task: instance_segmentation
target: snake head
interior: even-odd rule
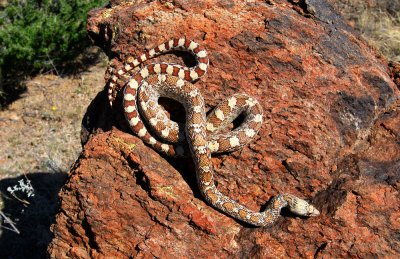
[[[315,207],[306,201],[297,197],[293,196],[288,199],[288,206],[289,210],[297,215],[302,216],[318,216],[320,213]]]

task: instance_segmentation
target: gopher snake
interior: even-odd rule
[[[207,53],[198,43],[182,38],[168,41],[135,58],[128,57],[123,67],[118,70],[110,69],[112,75],[109,85],[109,98],[111,106],[114,101],[118,91],[124,88],[123,97],[123,105],[126,118],[132,131],[145,142],[161,153],[171,156],[182,156],[187,155],[189,151],[194,160],[199,188],[206,201],[214,207],[236,219],[258,226],[265,226],[273,224],[279,215],[281,208],[288,207],[293,213],[304,216],[316,216],[320,214],[316,208],[304,200],[289,194],[280,194],[271,199],[265,211],[256,213],[219,192],[214,184],[211,154],[236,150],[250,142],[260,129],[263,119],[262,107],[257,100],[245,94],[236,94],[221,102],[206,118],[204,100],[200,92],[192,83],[197,80],[207,72],[209,61]],[[162,63],[151,64],[143,67],[134,75],[133,70],[145,61],[154,57],[175,50],[190,52],[197,59],[197,65],[191,68],[174,64]],[[184,106],[186,114],[186,121],[184,126],[170,120],[163,109],[158,103],[159,96],[173,99],[179,102]],[[240,114],[244,114],[245,118],[242,124],[228,133],[219,133],[225,128]],[[129,81],[125,87],[123,80],[129,75]]]

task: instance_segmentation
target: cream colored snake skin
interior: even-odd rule
[[[280,194],[271,199],[265,211],[261,212],[254,212],[218,191],[214,183],[211,159],[211,154],[216,153],[236,150],[249,143],[258,132],[262,124],[263,116],[262,108],[258,101],[245,94],[235,94],[218,105],[206,119],[204,100],[200,92],[192,83],[206,73],[209,62],[207,52],[198,43],[184,38],[167,41],[137,58],[128,57],[122,69],[116,70],[110,69],[112,75],[109,85],[109,99],[112,104],[119,90],[124,88],[123,103],[126,118],[132,131],[145,142],[161,153],[171,156],[183,156],[188,153],[188,148],[195,162],[196,174],[199,188],[206,201],[215,208],[234,218],[256,226],[267,226],[273,224],[279,215],[281,208],[286,207],[295,214],[305,216],[316,216],[320,213],[316,208],[304,200],[289,194]],[[197,65],[189,68],[174,64],[160,63],[147,65],[140,69],[134,69],[147,60],[174,50],[190,52],[197,59]],[[158,103],[159,97],[171,98],[179,102],[184,106],[186,114],[186,121],[184,125],[180,125],[169,119],[165,111]],[[233,122],[240,114],[244,114],[245,119],[240,126],[224,134],[219,132]],[[128,76],[129,78],[127,85],[123,83]]]

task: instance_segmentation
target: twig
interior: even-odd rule
[[[22,199],[17,196],[13,193],[10,194],[17,200],[24,204],[29,205],[30,205],[30,202],[24,199]]]
[[[11,229],[7,227],[1,226],[0,224],[0,227],[13,231],[18,234],[20,234],[20,232],[16,227],[14,222],[10,219],[0,210],[0,216],[1,216],[0,218],[3,217],[5,222],[9,224],[11,227]]]
[[[50,57],[48,53],[46,53],[48,59],[51,65],[55,71],[58,77],[59,76],[60,76],[56,67],[53,62],[53,61]]]

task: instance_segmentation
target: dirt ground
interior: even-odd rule
[[[106,67],[106,57],[102,56],[97,63],[88,67],[86,71],[75,75],[59,76],[51,74],[35,76],[26,82],[27,90],[20,98],[14,102],[5,110],[0,111],[0,180],[17,176],[23,174],[39,172],[67,172],[70,166],[76,159],[81,150],[80,139],[81,120],[89,103],[104,86],[104,74]]]
[[[108,60],[104,54],[96,54],[96,63],[84,65],[78,73],[68,75],[40,74],[26,81],[27,91],[5,109],[0,111],[0,258],[46,258],[46,248],[52,237],[50,227],[59,208],[58,193],[67,179],[66,174],[77,158],[81,150],[80,136],[81,122],[87,107],[94,98],[105,87],[104,76]],[[95,49],[95,53],[102,52]],[[9,190],[16,190],[12,194]]]

